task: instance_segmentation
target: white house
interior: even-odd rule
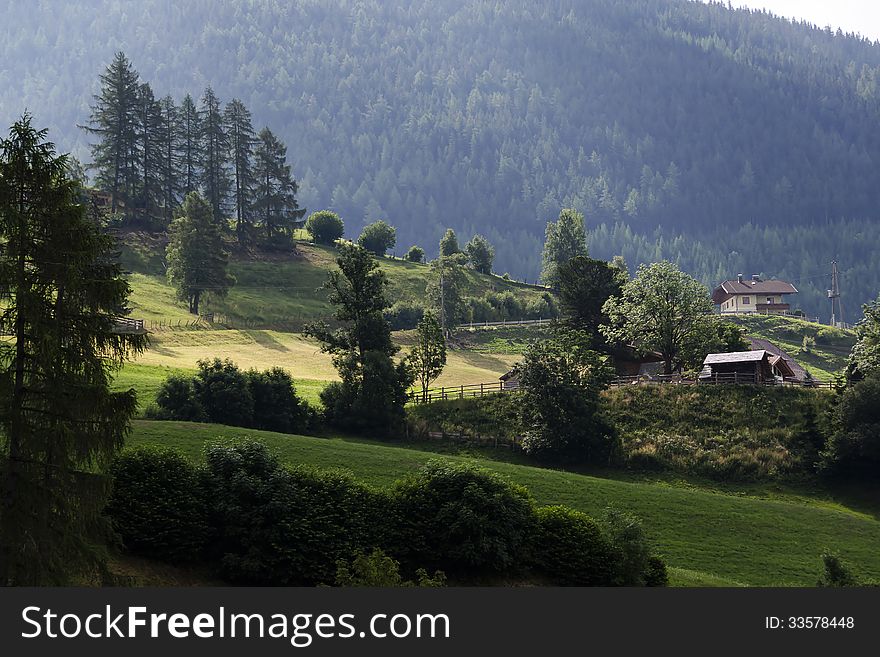
[[[784,314],[791,309],[786,297],[799,291],[789,282],[778,280],[762,280],[758,275],[753,275],[751,280],[744,280],[743,275],[738,273],[737,279],[725,281],[715,288],[712,295],[713,302],[720,306],[720,313],[725,314],[754,313],[771,314]]]

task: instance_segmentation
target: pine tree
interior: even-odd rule
[[[204,92],[200,114],[200,138],[202,153],[201,182],[206,197],[212,209],[214,221],[226,230],[227,226],[225,221],[226,203],[230,187],[228,167],[228,157],[229,145],[219,101],[210,86]]]
[[[26,114],[0,144],[0,334],[13,336],[0,342],[0,431],[4,438],[0,452],[3,492],[0,508],[0,585],[62,584],[100,576],[104,568],[96,549],[106,528],[101,514],[108,487],[102,470],[120,447],[137,404],[134,391],[110,392],[111,373],[130,355],[145,348],[145,335],[116,332],[116,318],[123,313],[130,289],[114,256],[114,239],[101,232],[94,217],[86,216],[78,182],[68,179],[66,157],[56,155],[52,144],[45,141],[46,131],[35,130]]]
[[[162,197],[162,183],[161,174],[163,155],[162,143],[163,119],[161,107],[148,83],[139,85],[138,94],[138,140],[135,152],[139,160],[140,181],[138,199],[136,205],[147,220],[158,215],[159,202]]]
[[[178,134],[177,138],[178,142],[180,163],[182,192],[183,196],[198,190],[199,174],[199,168],[202,161],[201,134],[201,123],[199,113],[191,94],[186,94],[181,104],[179,113]]]
[[[89,126],[80,126],[91,134],[98,136],[98,142],[91,147],[93,160],[91,168],[98,170],[97,185],[111,194],[111,212],[116,213],[122,205],[130,216],[137,176],[136,162],[132,155],[136,153],[139,77],[124,53],[117,52],[112,62],[100,77],[102,91],[94,97]]]
[[[232,165],[233,187],[233,196],[235,207],[236,231],[239,242],[247,241],[251,232],[253,199],[256,182],[253,171],[253,153],[256,140],[250,112],[240,100],[234,98],[226,107],[224,115],[229,142]]]
[[[187,301],[190,313],[198,314],[200,303],[205,292],[222,298],[236,281],[227,271],[228,255],[224,247],[221,231],[213,217],[210,204],[195,191],[186,196],[177,216],[170,228],[170,239],[166,252],[168,280],[176,287],[178,299]]]
[[[159,178],[161,185],[161,195],[163,210],[163,224],[167,229],[173,218],[173,212],[178,205],[181,183],[179,131],[180,116],[179,111],[171,97],[167,96],[159,102],[161,122],[158,134],[157,148],[159,152]]]
[[[286,162],[286,146],[266,127],[260,131],[255,156],[255,172],[258,186],[255,206],[262,220],[266,233],[267,240],[271,242],[277,236],[286,237],[291,235],[294,224],[300,220],[307,210],[299,208],[295,197],[298,187],[291,175],[290,167]]]

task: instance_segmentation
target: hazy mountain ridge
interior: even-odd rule
[[[135,4],[109,0],[89,3],[0,3],[8,22],[2,48],[0,117],[7,125],[28,105],[60,146],[86,158],[86,136],[73,126],[86,120],[97,77],[117,49],[124,50],[158,95],[198,94],[209,83],[224,101],[238,96],[252,109],[257,125],[271,124],[286,142],[300,187],[300,204],[312,210],[329,205],[342,214],[352,235],[368,220],[385,218],[398,227],[398,246],[419,242],[432,251],[445,225],[465,233],[484,232],[497,245],[496,269],[532,279],[537,273],[544,222],[566,205],[580,207],[593,228],[592,253],[605,258],[622,251],[630,261],[671,256],[709,285],[742,269],[799,280],[802,305],[812,313],[824,312],[822,271],[832,257],[841,257],[851,309],[876,294],[880,284],[880,233],[874,168],[880,159],[876,79],[880,68],[880,46],[754,13],[673,0],[555,2],[548,9],[525,1],[417,3],[363,2],[228,2],[149,0]],[[738,229],[749,222],[761,229]]]

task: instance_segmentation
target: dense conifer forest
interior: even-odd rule
[[[592,256],[624,255],[631,270],[640,262],[670,257],[709,286],[740,271],[788,278],[802,290],[796,303],[810,314],[826,315],[831,258],[840,259],[849,320],[880,288],[879,187],[877,183],[880,46],[861,38],[779,19],[766,14],[682,0],[559,0],[554,2],[446,0],[442,2],[277,0],[238,2],[234,0],[24,2],[1,0],[0,121],[8,126],[28,107],[63,149],[90,163],[94,136],[76,127],[88,123],[102,74],[117,52],[123,50],[157,99],[198,97],[210,86],[224,105],[236,98],[252,114],[255,131],[268,124],[286,146],[300,209],[332,208],[345,219],[347,235],[354,238],[365,224],[381,218],[396,226],[399,253],[418,242],[433,256],[445,227],[452,226],[465,239],[484,233],[496,249],[495,270],[534,280],[539,272],[544,226],[566,206],[586,214]],[[235,208],[232,192],[222,203]],[[159,170],[155,195],[161,196]]]

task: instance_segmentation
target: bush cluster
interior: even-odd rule
[[[303,467],[285,468],[258,442],[209,446],[204,466],[195,466],[169,449],[141,448],[122,453],[114,466],[114,490],[107,510],[126,547],[132,552],[170,561],[200,561],[230,582],[260,585],[301,585],[368,580],[391,573],[384,557],[395,559],[424,586],[442,584],[442,577],[429,578],[424,568],[437,568],[460,577],[537,575],[559,585],[612,584],[626,585],[663,584],[663,563],[651,555],[641,527],[634,519],[601,525],[583,514],[561,507],[537,508],[526,490],[489,470],[434,460],[387,491],[373,489],[342,473]]]
[[[148,409],[148,416],[160,419],[217,423],[287,433],[302,432],[314,424],[315,412],[306,402],[297,396],[291,376],[284,370],[277,367],[262,371],[255,370],[241,371],[231,360],[198,361],[199,370],[194,377],[173,375],[164,381],[157,394],[157,408]]]

